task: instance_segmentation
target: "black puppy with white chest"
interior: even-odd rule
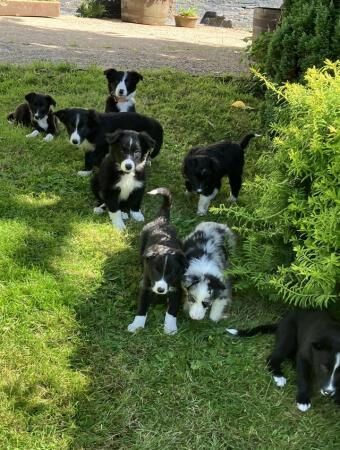
[[[179,310],[182,298],[182,291],[181,282],[185,267],[185,258],[182,248],[181,241],[178,239],[175,227],[170,224],[170,217],[171,195],[167,188],[157,188],[148,193],[154,195],[162,195],[163,199],[163,203],[157,218],[143,227],[141,235],[141,248],[140,252],[143,265],[143,278],[140,290],[138,310],[133,322],[128,327],[128,331],[133,332],[140,328],[144,328],[148,309],[152,299],[152,294],[167,297],[168,301],[168,308],[165,316],[164,327],[165,334],[175,334],[177,331],[177,314]]]
[[[109,95],[106,100],[105,112],[135,112],[135,97],[137,85],[143,79],[142,75],[135,71],[118,71],[112,68],[104,71],[104,75],[106,76],[108,84]]]
[[[85,169],[77,173],[82,176],[87,176],[91,174],[93,167],[99,167],[101,162],[109,150],[109,145],[106,138],[107,133],[112,133],[119,129],[140,132],[145,131],[155,142],[154,148],[150,154],[151,158],[157,157],[163,142],[163,129],[160,123],[155,119],[136,113],[100,113],[91,109],[71,108],[57,111],[55,114],[58,118],[66,127],[69,137],[70,143],[85,150]]]
[[[108,210],[113,226],[121,230],[125,228],[124,219],[128,219],[128,212],[131,218],[136,221],[144,221],[144,217],[141,211],[141,205],[145,187],[145,166],[147,158],[145,155],[153,148],[155,141],[145,132],[138,132],[130,130],[118,130],[111,134],[107,134],[107,141],[110,146],[110,150],[103,160],[98,171],[93,177],[91,185],[98,202],[97,207],[93,209],[96,214],[100,214],[104,212],[105,206]]]
[[[281,365],[285,359],[292,359],[296,362],[297,378],[297,393],[296,400],[298,409],[303,412],[307,411],[311,406],[311,398],[314,380],[316,381],[322,395],[333,398],[338,405],[340,405],[340,324],[329,316],[327,312],[302,310],[288,313],[276,324],[264,325],[245,330],[229,329],[225,330],[230,334],[238,336],[252,336],[259,333],[276,333],[276,340],[274,349],[267,361],[268,367],[273,376],[274,381],[278,387],[284,387],[287,381],[282,371]]]
[[[15,111],[10,113],[7,117],[8,123],[22,125],[26,127],[31,127],[34,129],[31,133],[26,135],[26,137],[31,138],[38,136],[41,133],[46,133],[44,140],[47,142],[52,141],[57,132],[57,123],[52,110],[52,106],[56,106],[56,101],[49,95],[32,92],[25,96],[26,103],[23,103],[18,106]]]
[[[227,140],[204,147],[196,147],[191,149],[184,159],[182,169],[183,174],[185,181],[186,188],[189,193],[199,193],[199,198],[197,214],[204,215],[207,213],[211,200],[215,197],[221,188],[222,178],[228,176],[231,191],[230,198],[231,201],[236,201],[242,184],[242,177],[244,162],[244,151],[251,139],[259,135],[253,134],[249,134],[244,137],[240,143],[235,143]]]

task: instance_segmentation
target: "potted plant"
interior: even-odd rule
[[[0,16],[32,16],[51,17],[55,17],[59,16],[60,12],[60,1],[47,1],[25,0],[5,0],[0,2]]]
[[[130,22],[143,24],[150,25],[165,25],[170,13],[171,8],[174,0],[121,0],[121,15],[122,21],[126,22]]]
[[[184,8],[180,8],[177,15],[174,16],[176,26],[181,27],[188,27],[192,28],[195,27],[198,19],[198,12],[196,8],[191,6],[192,7]]]

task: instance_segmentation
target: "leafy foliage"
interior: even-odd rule
[[[314,66],[321,67],[326,58],[335,60],[340,54],[340,4],[331,0],[289,0],[284,3],[283,18],[281,24],[274,32],[264,33],[255,41],[251,49],[251,53],[260,69],[278,82],[286,81],[303,80],[303,75],[307,69]]]
[[[305,77],[306,86],[286,83],[281,89],[259,75],[270,90],[280,98],[284,105],[277,111],[277,122],[271,127],[276,135],[271,148],[265,149],[258,161],[254,180],[245,182],[246,206],[239,208],[224,209],[223,214],[236,220],[239,231],[244,238],[243,248],[233,271],[242,278],[238,285],[238,289],[255,288],[265,295],[304,307],[323,307],[336,300],[336,293],[339,286],[339,271],[340,267],[339,252],[340,234],[337,226],[340,215],[340,180],[340,62],[334,63],[327,61],[327,65],[322,69],[313,68],[308,70]]]
[[[105,16],[106,10],[105,6],[97,0],[82,0],[77,10],[77,15],[81,17],[92,18],[101,18]]]

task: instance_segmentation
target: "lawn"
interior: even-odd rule
[[[274,338],[266,336],[243,340],[232,339],[224,335],[225,326],[244,326],[276,319],[284,308],[279,302],[273,305],[248,294],[237,291],[228,319],[216,325],[208,321],[192,322],[181,313],[179,317],[179,333],[175,336],[163,336],[164,305],[151,307],[146,329],[132,336],[125,330],[135,313],[139,282],[141,273],[138,258],[138,242],[141,225],[131,223],[123,235],[113,229],[107,216],[94,216],[92,212],[93,200],[87,179],[77,177],[75,172],[82,167],[82,152],[69,144],[64,129],[55,141],[46,144],[40,137],[28,141],[25,129],[12,127],[5,121],[6,115],[31,90],[47,92],[56,99],[58,108],[79,106],[103,109],[106,95],[106,81],[97,67],[81,70],[71,66],[42,64],[26,67],[0,66],[0,152],[0,331],[0,450],[60,450],[71,449],[164,450],[176,448],[181,450],[340,449],[339,416],[335,406],[316,394],[310,412],[303,414],[295,408],[295,373],[287,366],[288,384],[283,391],[275,387],[265,369],[265,360]],[[181,159],[190,146],[211,142],[227,137],[237,139],[250,130],[261,131],[258,110],[262,101],[253,95],[250,83],[220,78],[200,77],[165,70],[143,72],[145,80],[140,86],[137,98],[137,109],[158,119],[165,128],[165,143],[160,155],[150,169],[147,187],[168,186],[174,195],[172,218],[181,236],[185,236],[201,219],[195,216],[197,202],[186,198],[180,171]],[[256,160],[269,141],[264,138],[250,144],[247,155],[246,179],[256,175]],[[159,207],[153,198],[145,198],[144,211],[147,220],[151,220]],[[254,107],[255,112],[231,109],[229,104],[239,99]],[[228,190],[226,186],[212,204],[217,206],[227,200]],[[222,220],[219,216],[208,214],[208,220]],[[241,195],[240,202],[246,204],[248,199]]]

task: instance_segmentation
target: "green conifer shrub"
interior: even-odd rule
[[[233,272],[238,278],[236,288],[243,290],[255,290],[267,297],[281,300],[304,307],[325,307],[328,303],[336,301],[339,284],[340,263],[339,254],[340,232],[340,62],[332,63],[328,61],[323,69],[310,68],[304,78],[305,85],[287,83],[280,89],[260,75],[266,86],[281,99],[281,107],[278,111],[276,121],[272,126],[275,136],[271,145],[265,142],[266,147],[256,164],[256,177],[244,183],[243,192],[244,206],[226,207],[219,210],[229,223],[234,223],[243,240],[240,251],[235,256]]]

